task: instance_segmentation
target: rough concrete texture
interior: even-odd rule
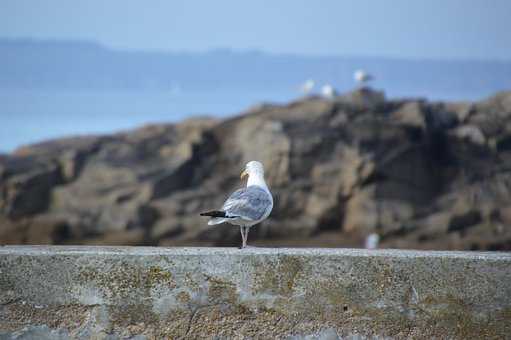
[[[511,333],[511,253],[398,251],[392,250],[372,251],[343,249],[193,248],[9,246],[0,247],[0,339],[106,339],[205,338],[228,339],[364,339],[369,338],[506,339]]]

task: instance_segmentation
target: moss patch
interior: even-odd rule
[[[117,300],[126,298],[129,296],[142,300],[150,296],[150,290],[158,286],[162,285],[173,290],[176,286],[171,273],[156,266],[145,268],[123,265],[105,272],[99,271],[95,268],[86,268],[81,270],[79,274],[79,281],[88,284],[92,284],[103,291],[107,298],[112,298]]]
[[[270,268],[262,266],[256,270],[255,283],[254,291],[257,293],[269,293],[282,296],[288,296],[292,294],[296,280],[302,270],[303,270],[304,266],[303,262],[298,257],[290,256],[280,256],[274,266]]]

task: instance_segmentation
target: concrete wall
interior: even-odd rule
[[[40,339],[95,338],[117,339],[172,338],[283,338],[362,339],[368,337],[412,338],[509,339],[511,332],[511,253],[449,252],[429,252],[385,250],[373,251],[341,249],[187,248],[107,247],[16,247],[0,246],[0,338]]]

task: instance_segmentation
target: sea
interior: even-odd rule
[[[0,89],[0,153],[9,153],[21,146],[60,137],[110,133],[132,129],[147,124],[176,122],[186,118],[197,116],[228,117],[239,113],[254,105],[265,103],[283,104],[302,96],[297,89],[286,89],[280,92],[222,91],[198,92],[168,91],[111,91],[25,90]],[[416,91],[410,93],[403,89],[386,91],[387,97],[422,97],[432,100],[450,100],[455,101],[478,100],[492,93],[476,93],[459,91],[436,93],[432,91]]]

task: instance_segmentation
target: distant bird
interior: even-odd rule
[[[365,240],[365,248],[368,249],[377,249],[379,245],[380,236],[376,233],[372,233],[368,235]]]
[[[363,70],[359,70],[355,71],[353,76],[355,81],[359,86],[363,86],[370,81],[374,79],[374,77]]]
[[[337,93],[333,86],[329,84],[325,84],[321,89],[321,94],[326,98],[330,98],[328,99],[334,98],[337,94]]]
[[[304,82],[300,88],[300,91],[305,95],[306,95],[310,94],[315,86],[315,81],[311,79],[308,80]]]
[[[246,164],[244,171],[241,174],[241,179],[248,175],[246,188],[235,190],[225,202],[220,210],[215,210],[206,212],[199,214],[202,216],[209,216],[212,218],[208,221],[208,225],[214,225],[226,222],[231,224],[240,226],[242,240],[242,244],[241,248],[245,248],[247,243],[249,228],[259,223],[267,218],[271,212],[273,207],[273,198],[264,179],[264,167],[259,161],[251,161]]]

